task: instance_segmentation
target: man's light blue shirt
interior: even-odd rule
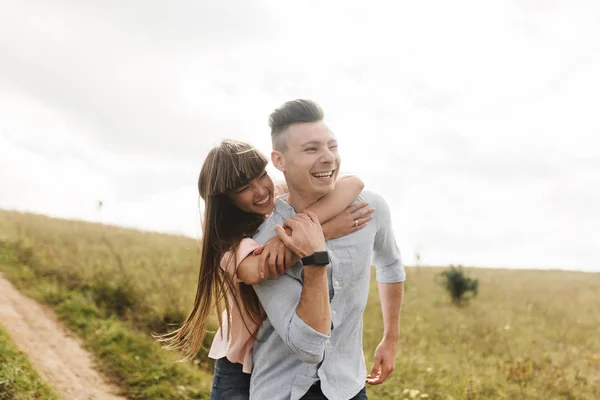
[[[392,229],[389,206],[379,194],[364,190],[356,201],[367,201],[370,207],[376,208],[371,221],[363,228],[351,234],[325,242],[330,258],[328,274],[332,327],[330,335],[321,334],[306,324],[296,313],[302,290],[303,268],[301,262],[291,267],[287,273],[274,280],[268,280],[253,286],[267,315],[260,328],[253,352],[253,369],[251,377],[250,400],[290,400],[300,399],[316,381],[320,380],[323,393],[329,400],[346,400],[352,398],[365,386],[366,370],[362,345],[363,312],[367,302],[370,284],[370,266],[375,263],[377,281],[383,283],[404,282],[405,273]],[[281,197],[275,201],[275,211],[259,228],[254,240],[262,244],[275,235],[274,226],[282,224],[296,213]]]

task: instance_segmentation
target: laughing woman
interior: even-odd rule
[[[198,184],[199,193],[205,203],[202,250],[197,289],[192,311],[180,328],[159,338],[168,348],[182,351],[186,359],[194,358],[202,347],[209,317],[215,308],[222,317],[208,356],[216,360],[211,399],[248,399],[253,347],[257,331],[265,315],[251,285],[265,279],[274,279],[299,260],[276,236],[262,247],[251,239],[259,226],[273,210],[275,198],[278,194],[270,177],[265,170],[268,161],[264,155],[247,143],[227,140],[210,151],[201,169]],[[340,237],[362,228],[372,217],[373,208],[366,208],[367,203],[352,205],[363,188],[363,181],[353,176],[339,178],[333,191],[308,208],[315,213],[321,222],[325,239]]]

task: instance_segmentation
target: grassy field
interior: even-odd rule
[[[86,348],[95,354],[104,373],[126,390],[127,397],[133,399],[208,399],[212,377],[205,362],[202,369],[192,364],[176,363],[178,355],[163,350],[150,336],[150,332],[161,332],[173,321],[181,320],[193,296],[192,262],[197,244],[192,240],[153,234],[145,234],[114,228],[107,228],[97,225],[52,219],[40,216],[0,211],[0,271],[28,296],[52,307],[60,319],[82,338]]]
[[[480,280],[480,294],[468,307],[456,308],[436,281],[440,268],[406,268],[408,274],[396,371],[384,385],[367,388],[371,399],[591,399],[600,398],[600,315],[597,311],[600,300],[600,275],[575,272],[469,269],[470,275]],[[163,332],[167,325],[181,321],[192,304],[199,256],[198,243],[191,239],[73,221],[58,220],[37,215],[0,211],[0,268],[8,278],[36,299],[50,305],[83,338],[86,345],[102,361],[106,372],[127,389],[131,398],[201,398],[208,393],[210,382],[210,364],[202,354],[196,364],[172,364],[173,357],[151,342],[149,332]],[[364,322],[364,346],[368,366],[382,331],[375,279]]]
[[[0,400],[27,400],[40,399],[47,400],[57,400],[58,396],[48,386],[40,377],[30,363],[26,356],[17,349],[10,340],[7,334],[0,324]]]

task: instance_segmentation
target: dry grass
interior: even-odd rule
[[[480,293],[468,307],[454,307],[436,280],[439,268],[408,268],[397,369],[385,385],[368,388],[370,397],[376,399],[428,398],[433,399],[587,399],[600,398],[600,315],[597,311],[600,300],[600,274],[556,271],[469,269],[470,275],[480,281]],[[58,220],[37,215],[0,211],[0,242],[21,254],[22,261],[30,265],[40,280],[51,281],[79,292],[92,299],[98,308],[143,331],[164,331],[166,324],[183,320],[193,301],[199,252],[197,243],[191,239],[73,221]],[[368,366],[382,331],[375,279],[364,323],[364,345]]]
[[[452,305],[449,296],[435,282],[439,268],[409,268],[404,305],[402,315],[400,348],[397,368],[391,380],[384,385],[370,390],[375,398],[411,398],[403,392],[413,389],[429,395],[429,398],[482,399],[587,399],[600,398],[600,314],[596,311],[600,301],[600,274],[588,274],[579,272],[470,269],[470,275],[480,280],[480,293],[468,307],[458,308]],[[380,335],[381,320],[374,280],[365,320],[364,341],[366,355],[369,362]]]
[[[151,233],[78,221],[53,219],[42,215],[28,214],[0,210],[0,239],[14,247],[18,246],[23,256],[42,275],[55,278],[69,287],[86,287],[107,309],[113,309],[120,317],[133,321],[139,327],[159,331],[165,329],[165,324],[179,322],[183,319],[194,298],[200,250],[197,242],[189,238]]]

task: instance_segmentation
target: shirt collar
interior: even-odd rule
[[[293,207],[287,203],[288,194],[277,197],[275,204],[274,212],[284,219],[289,218],[296,214],[296,213]]]

